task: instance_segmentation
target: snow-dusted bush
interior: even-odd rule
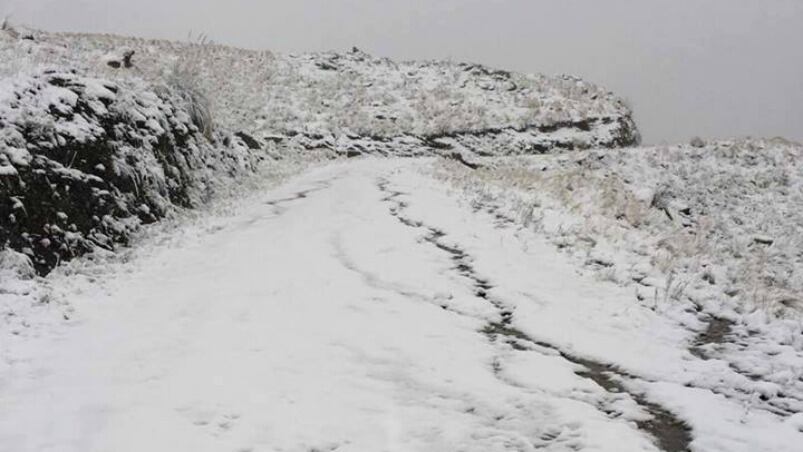
[[[204,136],[208,139],[212,139],[213,127],[213,120],[210,103],[200,84],[197,80],[197,69],[194,62],[187,61],[177,61],[170,74],[168,80],[169,84],[182,99],[193,123]]]
[[[211,44],[203,34],[197,40],[194,46],[187,51],[180,54],[173,63],[166,77],[168,83],[183,100],[192,120],[195,125],[207,139],[211,139],[214,127],[210,101],[203,86],[202,75],[203,54]]]
[[[2,22],[0,22],[0,31],[5,32],[11,34],[16,34],[16,33],[13,26],[12,25],[8,16],[7,16],[3,18]]]

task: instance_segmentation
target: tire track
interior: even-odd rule
[[[281,198],[265,201],[265,204],[273,207],[276,214],[279,215],[285,212],[288,208],[281,205],[308,198],[310,194],[330,188],[334,179],[329,179],[315,182],[313,187],[308,188],[295,192],[293,195]]]
[[[706,328],[700,332],[688,347],[688,351],[694,356],[702,360],[720,360],[726,363],[731,370],[741,378],[754,383],[764,383],[768,381],[763,378],[739,367],[737,363],[732,361],[712,350],[720,346],[728,345],[733,346],[738,344],[739,339],[734,327],[735,323],[731,320],[711,315],[707,315],[703,320],[706,324]],[[799,412],[803,399],[790,392],[781,391],[774,397],[769,397],[766,393],[750,388],[750,384],[744,384],[744,387],[726,387],[711,385],[699,385],[693,382],[685,382],[688,386],[710,391],[739,403],[748,403],[753,408],[763,410],[782,418],[787,418]],[[501,229],[522,223],[501,212],[498,205],[477,203],[472,205],[472,210],[476,213],[485,213],[491,216],[496,226]]]
[[[391,189],[389,181],[385,179],[378,179],[377,188],[386,195],[381,200],[391,204],[389,211],[400,222],[406,226],[427,231],[425,240],[448,255],[454,264],[452,268],[455,273],[469,281],[473,288],[475,296],[488,302],[497,310],[498,318],[494,321],[488,322],[480,331],[492,342],[500,340],[519,351],[532,351],[538,348],[552,350],[567,361],[583,368],[577,375],[591,380],[611,394],[627,394],[646,412],[650,414],[651,420],[636,421],[638,428],[651,436],[659,448],[666,452],[688,452],[691,441],[691,430],[687,425],[668,410],[655,403],[648,401],[644,395],[629,391],[623,382],[639,380],[634,376],[626,373],[611,365],[570,354],[551,344],[534,339],[513,325],[514,309],[489,294],[494,285],[487,279],[480,276],[473,267],[471,256],[461,247],[443,240],[446,235],[444,231],[408,217],[402,214],[408,205],[405,201],[398,199],[407,193]],[[503,365],[500,359],[495,359],[492,365],[494,373],[499,375]],[[611,414],[613,409],[601,407],[605,413]]]

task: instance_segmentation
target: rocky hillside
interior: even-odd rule
[[[0,242],[31,257],[39,273],[45,273],[59,263],[97,247],[110,248],[127,241],[140,224],[154,222],[176,208],[191,208],[204,202],[214,191],[215,186],[256,170],[260,161],[301,152],[332,157],[371,154],[401,156],[464,152],[486,155],[547,153],[555,150],[631,146],[640,138],[626,104],[609,92],[577,78],[518,74],[477,65],[440,62],[396,62],[370,56],[356,49],[343,53],[285,55],[217,46],[199,39],[193,44],[96,35],[55,34],[9,28],[0,31]]]
[[[419,153],[422,145],[430,150],[444,147],[441,138],[457,138],[465,146],[475,149],[497,148],[496,153],[542,153],[557,148],[616,147],[636,144],[640,139],[630,111],[623,101],[607,90],[572,76],[525,75],[466,63],[438,62],[399,62],[373,57],[355,48],[350,51],[294,55],[245,50],[211,44],[199,37],[194,44],[101,35],[51,34],[32,31],[19,34],[19,39],[0,48],[0,56],[18,66],[57,65],[115,80],[135,76],[154,83],[190,74],[209,97],[216,123],[228,128],[245,130],[262,141],[278,141],[297,149],[326,149],[340,153]],[[491,141],[501,146],[480,146]]]

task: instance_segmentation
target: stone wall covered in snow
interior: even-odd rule
[[[208,198],[219,178],[252,171],[263,155],[245,145],[242,139],[222,132],[207,136],[199,128],[187,96],[166,86],[151,86],[143,82],[117,82],[81,76],[66,71],[43,71],[34,75],[12,77],[0,80],[0,245],[8,246],[29,256],[40,273],[44,273],[59,263],[98,246],[108,249],[128,241],[130,235],[140,224],[152,222],[166,215],[173,206],[194,207]]]

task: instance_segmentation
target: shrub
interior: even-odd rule
[[[212,43],[205,35],[199,35],[194,45],[193,50],[182,53],[172,66],[167,78],[167,82],[182,98],[185,103],[192,122],[205,137],[211,141],[214,127],[211,104],[201,81],[202,63],[202,55]]]

